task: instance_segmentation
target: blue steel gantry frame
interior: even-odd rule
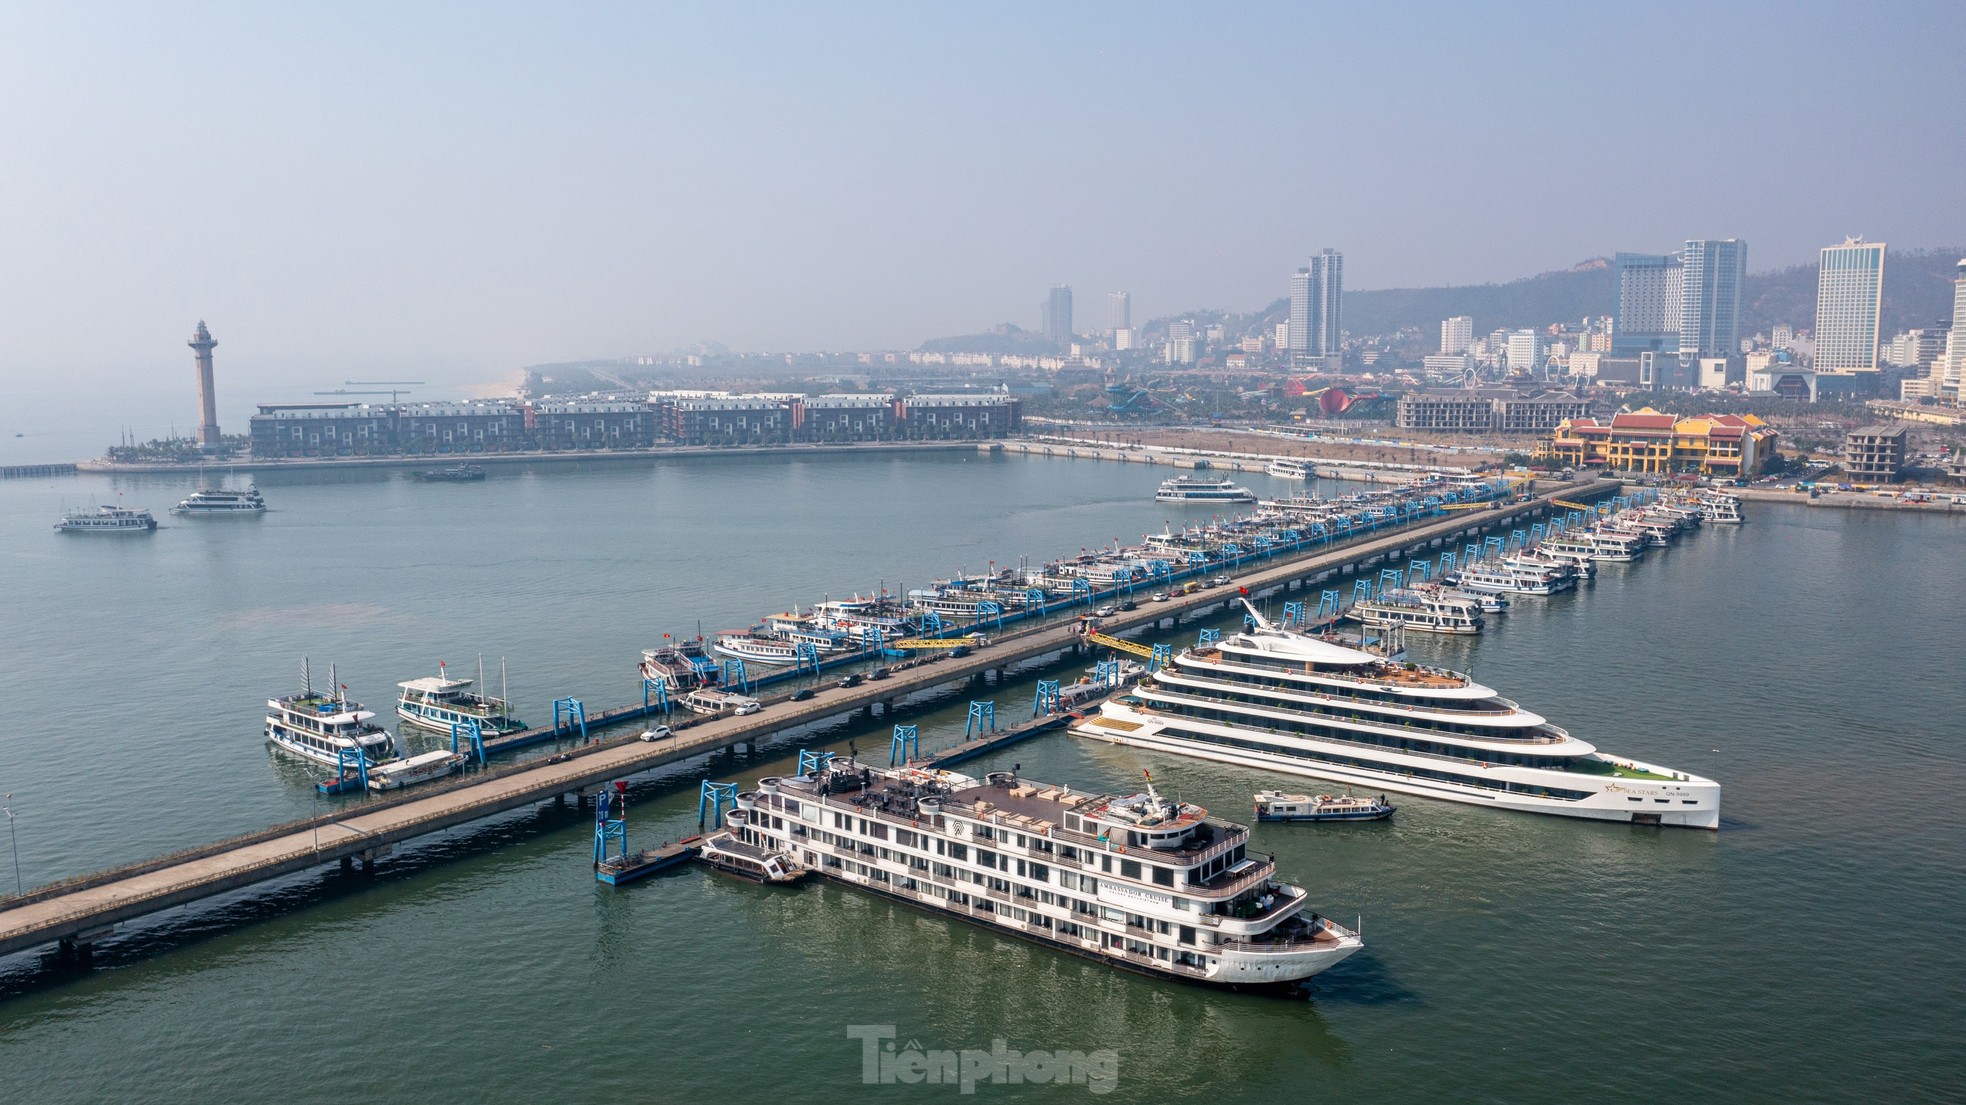
[[[721,828],[726,803],[734,809],[738,790],[735,783],[721,783],[705,780],[702,784],[699,799],[699,829],[706,824],[706,806],[708,815],[714,819],[713,828]]]
[[[668,691],[668,679],[664,676],[645,677],[643,679],[644,701],[643,714],[649,714],[659,710],[665,714],[673,710]]]
[[[978,738],[983,735],[987,724],[987,731],[993,733],[997,731],[994,701],[971,701],[965,729],[965,741],[971,739],[972,731]]]
[[[453,722],[451,726],[451,753],[459,753],[461,744],[468,744],[471,751],[481,766],[485,764],[486,760],[480,724],[476,718],[471,718],[461,722]]]
[[[1060,704],[1060,680],[1038,680],[1033,708],[1033,717],[1057,712]]]
[[[554,700],[554,723],[553,730],[556,735],[569,734],[577,728],[582,741],[587,741],[588,737],[587,723],[583,704],[578,698],[567,697]]]
[[[911,760],[920,758],[918,726],[913,724],[905,725],[896,724],[893,728],[890,756],[890,766],[904,765]]]
[[[798,774],[802,776],[822,770],[829,766],[835,757],[835,753],[828,751],[822,751],[816,752],[800,749],[798,759]]]

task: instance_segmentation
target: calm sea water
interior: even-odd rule
[[[1959,914],[1966,901],[1966,760],[1958,746],[1953,644],[1966,632],[1955,579],[1964,532],[1956,519],[1751,505],[1749,526],[1709,530],[1570,596],[1525,600],[1480,640],[1410,641],[1414,654],[1462,667],[1604,748],[1716,776],[1726,785],[1722,833],[1664,832],[1513,815],[1406,798],[1388,825],[1257,827],[1257,839],[1329,914],[1362,917],[1368,950],[1320,978],[1312,1001],[1288,1001],[1155,983],[827,885],[779,893],[690,871],[613,893],[590,879],[588,815],[547,806],[404,852],[370,878],[329,872],[140,928],[103,947],[95,972],[74,976],[17,956],[0,973],[0,1097],[29,1101],[849,1100],[959,1097],[957,1087],[864,1085],[854,1025],[885,1025],[928,1048],[1115,1052],[1118,1099],[1347,1100],[1954,1100],[1966,1067],[1948,1036],[1966,997]],[[116,498],[162,511],[191,479],[8,481],[0,490],[0,785],[14,794],[23,878],[31,884],[311,812],[305,772],[267,754],[257,735],[264,697],[292,687],[305,654],[375,707],[412,675],[507,656],[514,698],[533,715],[564,693],[606,706],[635,695],[634,660],[663,633],[734,626],[770,608],[1139,535],[1168,515],[1146,499],[1162,471],[1066,461],[956,457],[556,467],[438,488],[379,473],[267,475],[267,517],[186,521],[133,540],[62,537],[47,530],[62,506]],[[1130,787],[1141,771],[1231,818],[1284,777],[1092,744],[1061,734],[1001,754],[1031,775],[1088,786]],[[888,723],[856,719],[675,770],[635,788],[630,830],[638,847],[694,829],[696,782],[782,772],[800,745],[884,750]],[[1030,672],[915,704],[925,746],[959,738],[968,697],[993,698],[1012,716],[1032,697]],[[1084,1098],[1086,1086],[981,1086],[976,1096]]]

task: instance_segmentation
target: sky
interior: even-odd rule
[[[1966,241],[1966,139],[1957,47],[1966,40],[1966,4],[1014,4],[28,4],[0,1],[0,408],[63,393],[179,397],[192,376],[185,338],[202,317],[219,339],[220,392],[229,412],[357,379],[502,380],[524,364],[664,352],[703,340],[745,351],[892,349],[1010,321],[1031,328],[1050,284],[1074,285],[1081,329],[1102,326],[1108,290],[1132,291],[1136,320],[1196,308],[1257,309],[1284,294],[1290,271],[1323,246],[1344,252],[1348,289],[1504,281],[1620,250],[1667,251],[1688,237],[1745,237],[1755,271],[1813,260],[1817,248],[1856,233],[1906,249]],[[132,424],[166,413],[130,399]]]

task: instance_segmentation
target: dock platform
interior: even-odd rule
[[[851,687],[823,684],[805,701],[774,700],[758,715],[710,717],[679,726],[674,737],[645,743],[632,734],[589,743],[543,760],[497,766],[401,795],[375,798],[322,817],[279,825],[192,849],[50,884],[0,902],[0,956],[58,942],[81,951],[117,925],[331,863],[371,863],[398,844],[566,795],[590,793],[611,782],[738,744],[761,742],[779,731],[879,705],[886,709],[913,694],[1081,647],[1080,621],[1067,620],[1006,633],[965,657],[948,656]],[[1557,510],[1543,497],[1488,510],[1452,514],[1368,535],[1352,542],[1237,570],[1240,588],[1218,588],[1180,596],[1101,620],[1101,631],[1117,635],[1221,606],[1244,592],[1257,598],[1418,553]],[[1014,725],[1003,733],[937,754],[944,765],[992,752],[1043,730]],[[1561,497],[1574,500],[1615,493],[1616,483],[1561,485]]]

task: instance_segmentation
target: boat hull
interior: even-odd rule
[[[1377,791],[1389,791],[1496,809],[1620,823],[1715,830],[1719,829],[1719,785],[1710,781],[1658,783],[1614,782],[1589,799],[1575,801],[1461,787],[1368,768],[1354,768],[1309,761],[1283,753],[1225,747],[1142,729],[1124,732],[1097,727],[1095,718],[1070,729],[1074,734],[1096,740],[1218,762],[1282,772]],[[1685,809],[1683,795],[1696,796],[1697,808]]]

